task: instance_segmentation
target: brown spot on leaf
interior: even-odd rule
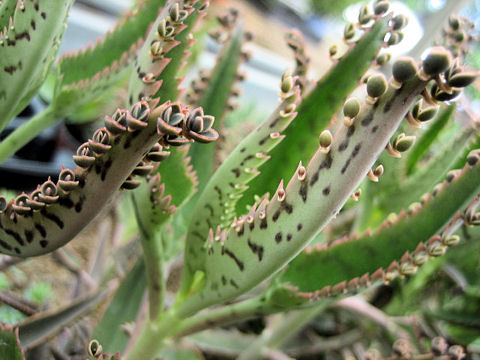
[[[222,254],[226,254],[228,256],[232,259],[233,259],[236,264],[240,270],[241,271],[245,270],[244,269],[244,263],[238,259],[234,253],[228,249],[227,248],[223,248],[222,250]]]
[[[36,222],[35,227],[42,237],[46,237],[47,233],[45,228],[41,224],[37,223]]]
[[[282,234],[283,233],[279,232],[275,235],[275,240],[277,244],[281,242],[282,240]]]
[[[264,248],[263,246],[253,243],[250,239],[248,239],[247,243],[252,252],[258,256],[258,260],[261,261],[262,261],[263,258]]]

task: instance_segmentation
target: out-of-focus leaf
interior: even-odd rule
[[[123,353],[129,340],[127,334],[121,329],[121,325],[136,320],[145,291],[146,287],[146,277],[143,259],[139,259],[131,270],[126,276],[117,290],[107,309],[98,323],[92,334],[92,338],[98,340],[102,345],[104,351],[112,353],[120,352]]]
[[[43,342],[48,338],[53,336],[71,322],[91,310],[108,295],[108,291],[96,291],[96,292],[65,306],[34,315],[18,325],[20,342],[23,348],[31,348]]]

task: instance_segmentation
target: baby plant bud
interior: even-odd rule
[[[416,202],[415,202],[411,204],[410,204],[407,210],[407,213],[412,214],[416,212],[420,209],[421,209],[422,205],[420,203]]]
[[[402,83],[407,81],[414,77],[418,70],[415,62],[412,58],[408,57],[400,57],[394,62],[392,71],[394,79],[399,82]]]
[[[162,55],[163,51],[163,47],[161,41],[157,40],[151,44],[150,52],[151,51],[152,56],[157,57]]]
[[[343,110],[344,115],[349,118],[353,118],[357,116],[360,110],[360,102],[357,98],[353,97],[347,100],[344,105]]]
[[[98,357],[101,353],[102,355],[103,350],[102,346],[100,344],[97,340],[93,340],[89,343],[88,348],[88,352],[91,357]]]
[[[281,84],[281,90],[283,93],[287,93],[291,91],[294,85],[294,82],[292,76],[286,76],[288,77],[284,77]]]
[[[463,72],[454,75],[450,77],[447,84],[453,87],[465,87],[471,84],[475,81],[478,76],[478,73],[474,72]]]
[[[402,133],[397,136],[393,144],[394,151],[395,150],[399,152],[404,152],[408,150],[413,144],[416,138],[415,136],[407,136],[403,133]]]
[[[393,30],[400,30],[405,27],[408,23],[408,19],[405,15],[401,14],[394,16],[392,20]]]
[[[431,344],[431,349],[435,356],[444,355],[448,348],[448,344],[444,338],[442,337],[436,337],[432,339]]]
[[[352,39],[355,35],[355,24],[353,23],[347,23],[344,29],[344,37],[347,41],[348,40]]]
[[[374,4],[374,13],[377,15],[381,15],[387,12],[389,8],[390,4],[390,2],[388,1],[379,1]]]
[[[377,64],[381,66],[389,62],[391,58],[391,54],[387,53],[383,53],[378,56],[376,60]]]
[[[474,166],[475,165],[479,162],[480,158],[480,150],[477,149],[470,152],[467,157],[467,162],[470,166]]]
[[[433,118],[434,118],[438,111],[438,106],[428,106],[427,108],[421,109],[420,110],[415,118],[420,121],[422,122],[430,120]]]
[[[460,241],[460,237],[457,235],[450,235],[452,236],[448,236],[442,239],[443,244],[447,246],[453,246],[459,243]]]
[[[179,3],[175,3],[175,5],[170,8],[169,13],[171,20],[175,22],[178,22],[180,15]]]
[[[449,18],[448,23],[452,30],[458,30],[460,27],[460,21],[458,17],[454,15],[451,15]]]
[[[466,355],[464,350],[462,346],[458,345],[452,345],[448,350],[448,355],[450,355],[452,359],[458,360],[463,359]]]
[[[384,168],[381,164],[377,166],[373,173],[376,177],[380,177],[384,172]]]
[[[449,184],[450,183],[458,176],[459,172],[459,170],[452,170],[448,172],[446,176],[446,180]]]
[[[160,23],[157,28],[158,36],[161,38],[169,38],[173,36],[175,31],[175,28],[168,23],[164,18]]]
[[[362,6],[360,10],[358,19],[360,24],[363,25],[367,24],[372,18],[372,16],[369,11],[368,4],[367,6],[366,4]]]
[[[421,110],[421,107],[422,101],[420,100],[416,102],[412,109],[411,114],[412,114],[414,118],[418,118],[417,117]]]
[[[374,182],[378,182],[379,181],[379,177],[384,173],[384,169],[383,165],[379,164],[373,171],[371,169],[368,173],[367,176],[370,180]]]
[[[451,55],[448,51],[441,47],[435,47],[437,48],[432,48],[422,64],[422,68],[425,74],[430,76],[434,76],[439,74],[445,71],[450,67],[452,60]]]
[[[447,249],[446,248],[440,241],[435,241],[437,240],[430,242],[427,247],[428,255],[436,257],[441,256],[445,254]]]
[[[398,219],[398,215],[395,213],[391,213],[387,216],[386,220],[389,225],[393,225],[397,220]]]
[[[462,30],[458,30],[460,31],[456,32],[454,38],[456,42],[460,43],[464,41],[467,37],[467,34]]]
[[[336,55],[338,51],[338,49],[337,45],[332,45],[329,49],[329,55],[332,57]]]
[[[202,12],[206,11],[209,6],[210,2],[209,4],[209,1],[206,1],[205,3],[200,6],[199,11]]]
[[[328,151],[332,143],[333,139],[333,137],[330,131],[328,130],[323,130],[319,137],[319,142],[321,149],[326,150]]]
[[[382,74],[376,74],[369,76],[369,77],[367,81],[367,92],[369,96],[373,98],[377,98],[384,94],[387,88],[387,82],[385,76]]]
[[[403,275],[413,275],[418,271],[418,267],[411,263],[405,263],[400,266],[400,270]]]
[[[411,346],[407,339],[400,338],[395,341],[392,347],[393,350],[395,354],[403,358],[410,358],[411,356]]]
[[[434,82],[430,90],[430,96],[434,99],[438,101],[449,101],[455,99],[461,92],[461,90],[457,88],[451,88],[449,93],[440,89],[436,82]]]

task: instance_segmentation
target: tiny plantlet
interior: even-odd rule
[[[66,167],[37,187],[10,197],[0,195],[0,254],[11,263],[50,254],[77,278],[76,296],[68,303],[45,311],[3,294],[2,301],[35,314],[16,324],[0,326],[0,358],[21,359],[41,348],[47,358],[70,359],[72,347],[80,344],[82,359],[144,359],[215,358],[277,359],[337,356],[362,358],[355,349],[366,359],[462,359],[475,349],[451,332],[437,327],[434,319],[456,322],[440,311],[426,310],[425,331],[411,322],[399,325],[390,314],[403,314],[404,307],[422,297],[419,292],[432,276],[445,274],[461,286],[465,299],[478,298],[480,279],[463,276],[459,270],[479,263],[462,260],[462,250],[478,248],[480,216],[480,134],[478,118],[470,109],[462,88],[474,87],[479,73],[467,63],[476,36],[469,20],[452,14],[434,46],[427,48],[423,60],[402,56],[393,58],[387,49],[401,42],[408,17],[391,11],[389,1],[377,0],[360,8],[357,22],[348,23],[343,30],[343,46],[334,45],[323,55],[332,65],[320,79],[310,77],[311,60],[301,33],[293,29],[284,36],[296,62],[279,78],[277,107],[253,129],[242,117],[233,126],[226,116],[243,116],[234,99],[241,95],[240,83],[246,79],[241,67],[251,56],[245,44],[253,39],[237,10],[225,10],[215,18],[219,26],[208,31],[221,49],[211,70],[201,70],[191,84],[181,82],[190,65],[209,10],[209,0],[136,1],[135,9],[121,18],[114,30],[93,46],[55,58],[72,0],[53,5],[41,0],[2,0],[0,8],[0,131],[14,119],[39,91],[48,102],[46,108],[0,141],[0,163],[7,159],[46,128],[64,118],[73,117],[87,107],[104,121],[73,154],[74,167]],[[386,334],[373,333],[355,319],[357,327],[337,335],[336,340],[317,335],[319,346],[310,352],[294,344],[295,335],[318,318],[347,323],[349,311],[380,323]],[[89,246],[93,263],[88,270],[72,257],[66,246],[92,222],[94,229],[119,209],[127,214],[120,220],[112,215],[116,236]],[[252,317],[263,321],[262,334],[255,337],[237,332]],[[116,99],[116,110],[106,112],[105,99],[112,101],[111,89],[123,90],[121,100]],[[372,305],[387,289],[394,289],[386,307],[379,309]],[[213,352],[212,338],[220,342]],[[81,317],[91,314],[88,324]]]

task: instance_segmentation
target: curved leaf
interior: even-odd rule
[[[261,196],[268,192],[273,192],[276,186],[281,179],[289,178],[298,165],[298,161],[307,162],[316,151],[318,138],[312,134],[319,135],[329,124],[334,115],[342,106],[346,98],[359,84],[363,75],[370,67],[376,55],[383,45],[385,35],[389,28],[389,16],[381,19],[369,29],[361,39],[341,58],[335,63],[327,74],[317,82],[316,86],[308,93],[304,95],[301,103],[298,108],[298,114],[294,121],[284,133],[287,137],[272,153],[272,158],[260,168],[261,175],[251,182],[248,189],[237,204],[238,213],[243,213],[246,207],[252,203],[255,195]]]
[[[0,115],[0,132],[8,122],[24,108],[35,94],[43,82],[55,57],[65,25],[67,14],[74,0],[67,0],[59,4],[55,2],[48,2],[18,1],[12,17],[12,23],[0,32]]]
[[[404,211],[393,224],[385,224],[373,233],[367,232],[357,238],[349,239],[344,239],[324,249],[316,249],[310,252],[305,251],[291,262],[284,273],[279,276],[281,283],[288,283],[299,292],[314,292],[328,286],[332,287],[343,282],[348,282],[355,278],[362,277],[365,273],[373,274],[379,269],[388,267],[393,261],[399,261],[406,252],[413,252],[421,242],[428,240],[445,226],[457,211],[463,209],[466,205],[480,190],[480,166],[471,167],[467,165],[452,183],[443,182],[443,189],[419,209],[415,210],[413,214],[407,215]]]

